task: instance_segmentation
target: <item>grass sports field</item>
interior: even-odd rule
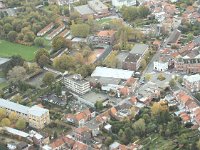
[[[38,48],[33,46],[26,46],[19,44],[8,42],[9,41],[0,40],[0,57],[10,57],[14,55],[18,55],[22,56],[22,58],[26,59],[24,60],[30,61],[34,59],[35,53],[36,52]]]

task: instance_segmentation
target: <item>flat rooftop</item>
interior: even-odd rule
[[[91,77],[101,77],[114,78],[126,80],[133,76],[134,72],[134,71],[125,70],[121,69],[110,68],[104,67],[96,67],[96,68],[92,74]]]
[[[138,54],[143,55],[144,54],[147,49],[148,51],[148,45],[144,44],[135,44],[131,51],[129,52],[132,54]]]
[[[75,7],[74,8],[79,14],[84,15],[94,14],[95,12],[87,5],[83,5]]]

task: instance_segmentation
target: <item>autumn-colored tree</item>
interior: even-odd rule
[[[1,124],[0,122],[1,126],[5,127],[3,126],[10,126],[11,123],[9,119],[8,118],[4,118],[1,120]]]

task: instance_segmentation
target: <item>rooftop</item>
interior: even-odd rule
[[[98,0],[91,0],[93,1],[88,1],[88,5],[95,11],[98,13],[99,13],[104,10],[109,8],[100,1]]]
[[[1,108],[5,108],[13,110],[17,112],[23,113],[24,114],[28,114],[29,107],[25,106],[12,102],[8,100],[5,100],[0,98],[0,106]]]
[[[102,30],[104,31],[100,31],[97,35],[98,36],[113,36],[114,35],[116,31],[112,30]]]
[[[34,106],[33,106],[28,110],[29,114],[40,117],[41,116],[47,112],[48,112],[48,110],[40,107],[36,105]]]
[[[96,68],[92,74],[91,77],[100,77],[115,78],[122,79],[126,80],[130,78],[134,73],[135,72],[131,71],[120,69],[111,68],[103,67],[96,67]]]
[[[30,107],[24,106],[20,104],[12,102],[8,100],[5,100],[0,98],[0,106],[1,108],[5,108],[18,112],[25,114],[30,114],[36,116],[41,116],[48,111],[48,110],[35,105],[35,106]]]
[[[82,5],[80,6],[74,7],[75,10],[82,15],[94,14],[95,12],[87,5]]]
[[[141,56],[140,54],[131,54],[131,52],[125,60],[125,62],[137,62]]]
[[[139,54],[143,55],[148,48],[148,45],[144,44],[135,44],[131,51],[129,52],[132,54]]]
[[[192,76],[185,75],[184,78],[185,79],[190,82],[196,82],[200,81],[200,75],[198,74],[194,74],[196,75],[190,75]]]
[[[1,65],[9,61],[11,59],[5,58],[0,58],[0,65]]]

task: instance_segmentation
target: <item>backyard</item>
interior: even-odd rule
[[[36,52],[38,48],[34,46],[27,46],[14,43],[9,42],[4,40],[0,40],[0,57],[10,57],[14,55],[18,55],[23,56],[21,57],[28,61],[32,61],[34,59],[35,53]]]

